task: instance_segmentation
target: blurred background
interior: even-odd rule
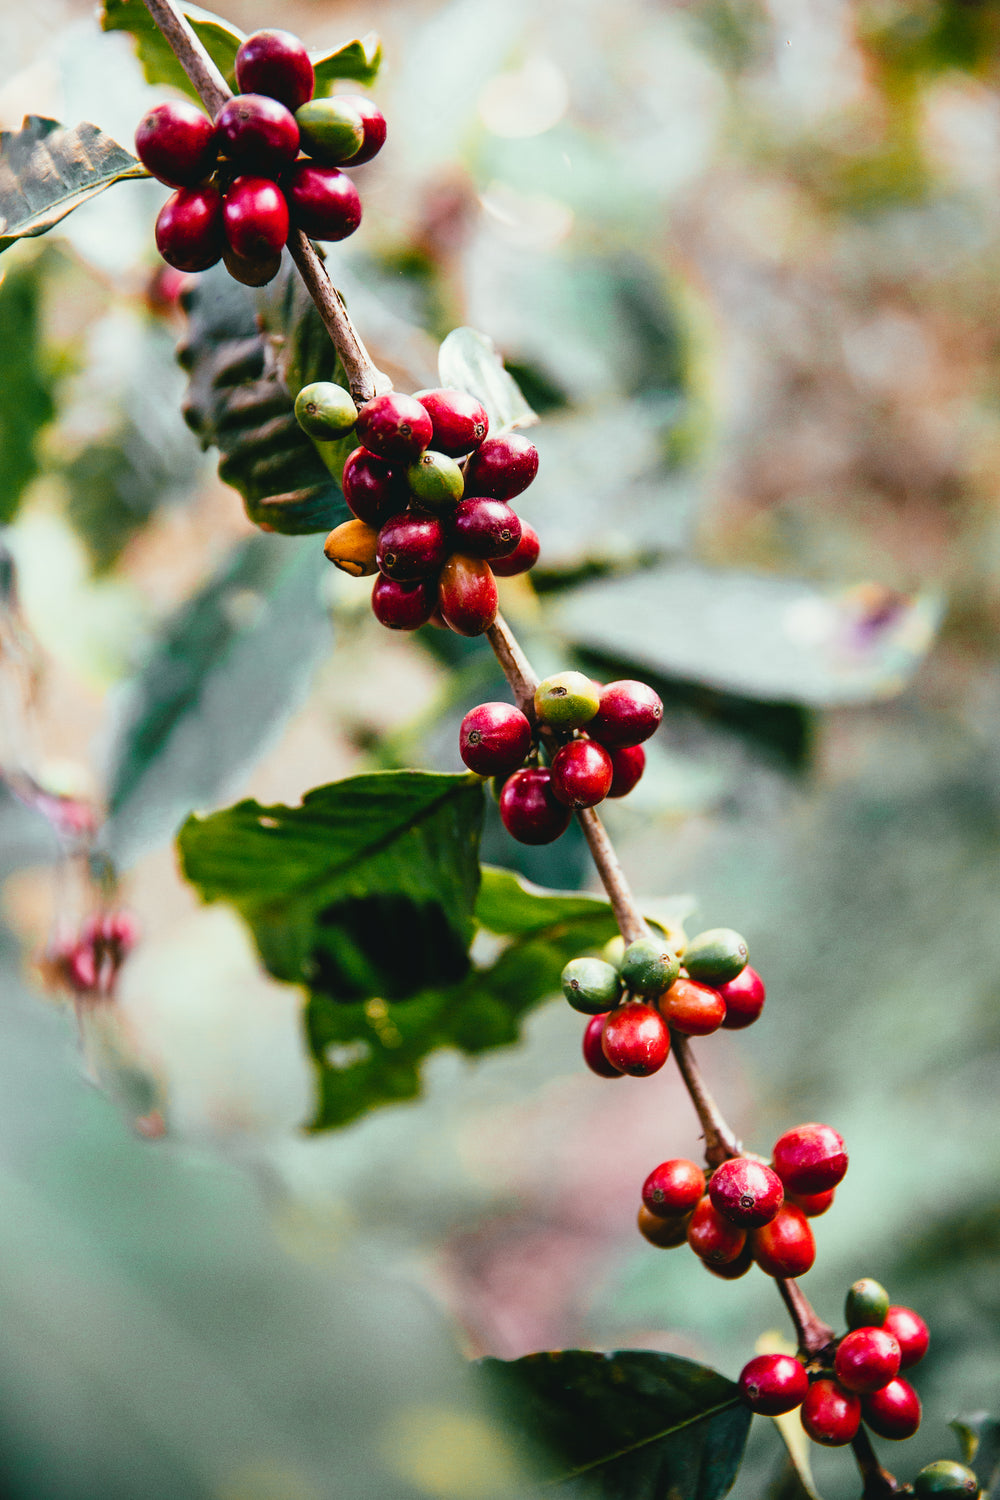
[[[917,1373],[925,1426],[907,1446],[876,1445],[902,1477],[957,1448],[945,1425],[956,1413],[1000,1408],[1000,1224],[998,738],[1000,731],[1000,7],[988,0],[620,0],[284,3],[233,2],[226,17],[245,30],[280,23],[320,49],[377,28],[387,60],[373,94],[390,122],[385,152],[358,174],[366,220],[330,261],[364,339],[403,389],[435,384],[436,341],[462,323],[491,335],[537,411],[541,472],[522,505],[544,548],[534,574],[506,584],[501,603],[540,673],[570,666],[653,681],[667,705],[645,780],[606,820],[636,891],[745,934],[770,996],[760,1024],[695,1046],[713,1090],[747,1146],[766,1154],[780,1131],[806,1118],[828,1121],[845,1135],[852,1161],[804,1290],[834,1324],[850,1281],[872,1274],[931,1323],[932,1351]],[[731,1285],[643,1242],[633,1228],[639,1185],[658,1160],[698,1153],[696,1121],[674,1073],[606,1084],[583,1070],[579,1018],[556,999],[528,1017],[521,1045],[473,1059],[442,1051],[424,1067],[422,1095],[328,1135],[309,1135],[317,1082],[301,1026],[302,994],[263,975],[239,918],[201,903],[179,875],[171,838],[184,815],[247,796],[294,803],[311,786],[375,766],[458,768],[457,723],[470,705],[506,693],[488,647],[431,630],[401,639],[375,625],[364,586],[324,568],[319,540],[259,535],[180,418],[182,315],[163,291],[151,236],[164,188],[127,182],[3,257],[0,287],[0,512],[6,521],[0,610],[4,1035],[0,1056],[0,1474],[10,1495],[260,1500],[524,1494],[512,1456],[462,1382],[462,1357],[572,1346],[668,1349],[736,1375],[760,1336],[788,1326],[773,1286],[756,1272]],[[16,130],[26,112],[97,123],[128,147],[139,115],[156,102],[124,34],[102,35],[89,3],[5,3],[0,10],[0,126]],[[114,798],[109,844],[143,935],[112,1005],[74,1016],[41,982],[39,957],[78,926],[95,898],[47,819],[14,794],[27,778],[71,809]],[[594,887],[577,830],[543,851],[514,847],[489,813],[483,856],[557,888]],[[759,1500],[783,1467],[777,1434],[758,1422],[734,1496]],[[154,744],[123,770],[123,724],[161,691],[170,699]],[[848,1455],[814,1451],[816,1486],[827,1500],[858,1492]]]

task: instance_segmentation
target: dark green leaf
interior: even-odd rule
[[[995,1495],[1000,1484],[1000,1420],[986,1412],[978,1412],[953,1419],[949,1424],[955,1432],[959,1441],[963,1462],[974,1469],[981,1485],[984,1498]]]
[[[495,434],[509,428],[529,425],[537,421],[537,415],[528,404],[516,383],[506,370],[493,342],[488,336],[468,327],[460,327],[449,333],[440,346],[438,364],[442,386],[468,392],[477,398],[488,411],[491,433]]]
[[[84,122],[71,130],[53,119],[27,115],[19,132],[0,132],[0,252],[19,239],[44,234],[76,208],[117,181],[149,175],[139,161],[94,125]]]
[[[0,353],[0,377],[5,395],[0,410],[0,523],[9,522],[16,513],[22,493],[38,471],[36,444],[39,432],[54,415],[52,388],[40,349],[39,311],[40,277],[45,257],[7,272],[0,281],[0,328],[4,329]]]
[[[606,1355],[580,1349],[530,1355],[510,1363],[488,1358],[480,1366],[502,1413],[541,1456],[542,1477],[569,1486],[567,1493],[610,1500],[715,1500],[729,1491],[738,1470],[751,1418],[735,1384],[715,1371],[679,1357],[647,1351],[620,1351]]]
[[[315,92],[317,96],[329,94],[338,80],[349,80],[368,85],[374,82],[382,63],[382,51],[381,40],[377,33],[369,32],[359,39],[352,40],[333,52],[312,57],[315,79]]]
[[[200,103],[197,93],[167,42],[141,0],[105,0],[101,15],[101,26],[106,31],[124,31],[134,36],[137,52],[148,83],[173,85]],[[210,12],[192,4],[182,3],[179,7],[230,86],[235,88],[235,55],[245,34]]]
[[[559,935],[573,927],[575,944],[589,946],[606,941],[617,930],[607,899],[575,893],[566,893],[546,890],[505,869],[483,866],[479,897],[476,904],[476,918],[481,925],[497,935],[518,936],[541,934]]]

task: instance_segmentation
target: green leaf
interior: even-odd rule
[[[19,239],[44,234],[80,205],[120,180],[149,176],[139,161],[98,127],[85,121],[71,130],[53,119],[28,115],[19,132],[0,132],[0,252]]]
[[[101,849],[119,866],[128,864],[141,851],[171,836],[191,808],[211,805],[225,795],[279,733],[307,691],[315,667],[330,645],[330,627],[320,585],[327,565],[316,546],[253,537],[242,543],[199,593],[167,621],[146,662],[122,694],[110,756],[107,798],[109,817],[101,836]]]
[[[369,86],[374,82],[382,63],[382,41],[376,32],[369,32],[359,39],[352,40],[333,52],[312,57],[315,80],[315,95],[320,96],[330,93],[338,80],[350,80]]]
[[[443,387],[465,391],[476,397],[485,407],[489,417],[491,434],[496,434],[510,428],[529,425],[539,420],[514,380],[506,370],[493,342],[488,336],[468,327],[460,327],[449,333],[440,346],[438,359],[439,377]]]
[[[36,448],[39,432],[52,418],[55,410],[50,376],[45,367],[40,348],[39,307],[44,256],[7,272],[0,280],[0,326],[4,330],[0,353],[0,377],[5,397],[0,408],[0,523],[7,523],[14,517],[24,490],[39,470]]]
[[[197,93],[167,42],[141,0],[105,0],[101,14],[102,29],[106,31],[125,31],[133,36],[147,83],[172,85],[200,103]],[[182,3],[179,7],[231,88],[235,88],[235,56],[245,34],[209,11],[192,4]]]
[[[949,1424],[958,1437],[963,1463],[975,1469],[981,1486],[984,1499],[996,1494],[1000,1481],[1000,1420],[986,1412],[981,1411],[953,1419]]]
[[[530,1355],[517,1361],[482,1360],[480,1368],[501,1412],[540,1454],[541,1478],[568,1486],[566,1493],[609,1500],[715,1500],[729,1491],[738,1470],[751,1418],[735,1384],[715,1371],[679,1357],[647,1351],[620,1351],[606,1355],[580,1349]]]

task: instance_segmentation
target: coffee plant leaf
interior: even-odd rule
[[[72,129],[51,118],[28,114],[19,131],[0,131],[0,252],[20,239],[43,235],[83,203],[119,181],[149,176],[139,160],[96,126],[85,121]]]
[[[985,1500],[1000,1494],[1000,1420],[984,1410],[954,1418],[948,1424],[956,1434],[961,1451],[962,1462],[976,1470]]]
[[[580,1349],[535,1354],[508,1362],[487,1358],[478,1365],[499,1411],[536,1453],[541,1479],[560,1484],[560,1494],[605,1500],[717,1500],[729,1491],[739,1467],[752,1416],[735,1384],[713,1370],[677,1356],[649,1351],[619,1351],[605,1354]]]
[[[525,398],[513,377],[507,371],[492,339],[472,328],[461,327],[451,331],[441,343],[438,358],[439,377],[443,387],[465,391],[477,398],[485,408],[489,417],[490,433],[494,435],[511,428],[527,426],[537,422],[538,417]]]
[[[200,102],[197,92],[141,0],[105,0],[100,13],[101,26],[104,31],[125,31],[135,39],[137,55],[148,83],[170,85],[184,92],[196,102]],[[235,57],[245,34],[218,16],[193,4],[182,3],[179,7],[231,88],[235,88]]]
[[[376,32],[369,32],[362,37],[348,42],[333,52],[312,57],[316,96],[328,95],[338,81],[352,81],[367,85],[375,81],[382,63],[382,41]]]
[[[41,349],[39,321],[43,256],[28,264],[13,267],[0,281],[0,326],[4,331],[0,361],[5,398],[0,413],[0,525],[13,519],[25,489],[39,471],[37,440],[41,431],[53,417],[55,410],[52,378]]]

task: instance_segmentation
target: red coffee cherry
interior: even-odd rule
[[[687,1222],[684,1216],[670,1220],[653,1214],[642,1204],[638,1212],[638,1227],[642,1235],[651,1243],[660,1248],[674,1248],[684,1244],[686,1240]]]
[[[361,223],[362,215],[361,200],[353,181],[337,168],[318,166],[308,160],[300,160],[283,173],[282,184],[288,201],[291,223],[310,238],[323,241],[339,241],[352,235]],[[388,454],[378,449],[382,457],[408,457],[401,453]],[[369,440],[365,439],[365,446],[371,447]],[[416,457],[419,449],[408,456]]]
[[[369,161],[380,151],[386,139],[387,127],[383,114],[370,99],[360,96],[338,96],[346,103],[355,108],[361,117],[364,128],[364,139],[362,145],[354,155],[342,164],[352,169]]]
[[[406,511],[392,517],[379,529],[376,553],[377,566],[385,576],[403,581],[411,581],[436,577],[442,566],[446,553],[446,541],[444,529],[437,517]]]
[[[363,447],[358,447],[350,454],[345,463],[341,482],[345,500],[355,517],[377,529],[392,515],[406,507],[408,492],[404,473]]]
[[[797,1358],[786,1354],[764,1354],[754,1358],[744,1366],[738,1381],[743,1396],[754,1412],[765,1415],[774,1416],[786,1413],[801,1405],[809,1388],[808,1376],[804,1367]]]
[[[575,739],[563,746],[553,758],[551,765],[553,793],[570,808],[581,809],[595,806],[606,797],[611,784],[613,772],[610,758],[605,750],[595,742],[584,739]]]
[[[780,1179],[768,1166],[741,1156],[722,1163],[713,1173],[708,1186],[709,1195],[714,1206],[724,1217],[743,1229],[758,1228],[772,1221],[782,1205],[784,1192]]]
[[[223,222],[228,243],[237,256],[250,260],[279,253],[287,241],[289,226],[288,208],[282,192],[274,182],[263,177],[239,176],[225,194],[223,205]]]
[[[817,1193],[838,1185],[846,1173],[848,1160],[842,1137],[828,1125],[811,1122],[794,1128],[784,1133],[775,1144],[773,1154],[773,1166],[789,1191],[808,1194]]]
[[[696,1254],[703,1260],[714,1265],[724,1265],[735,1261],[744,1249],[747,1241],[746,1233],[720,1214],[706,1194],[701,1200],[693,1213],[688,1226],[688,1242]]]
[[[494,559],[491,564],[494,573],[501,577],[512,577],[528,571],[536,564],[540,551],[540,543],[537,533],[532,526],[521,518],[521,538],[515,551],[506,557]]]
[[[432,421],[424,409],[413,397],[397,392],[390,392],[373,398],[360,409],[357,420],[357,432],[365,448],[386,460],[413,460],[428,447],[433,433]]]
[[[454,552],[445,561],[439,578],[438,603],[443,617],[453,631],[467,637],[474,637],[487,631],[495,621],[499,602],[495,581],[489,564],[483,559],[467,557]]]
[[[602,1041],[603,1029],[608,1013],[592,1016],[588,1022],[583,1035],[583,1054],[588,1067],[599,1076],[607,1078],[619,1078],[626,1075],[609,1061],[603,1050]]]
[[[571,812],[555,798],[551,788],[551,776],[548,769],[539,767],[516,771],[505,783],[499,799],[500,817],[507,831],[520,842],[531,845],[540,845],[552,842],[564,832],[571,818]]]
[[[893,1336],[899,1344],[901,1354],[900,1369],[904,1370],[909,1368],[920,1361],[926,1353],[929,1345],[929,1331],[925,1322],[912,1310],[904,1306],[892,1305],[889,1309],[883,1325],[884,1330]]]
[[[489,420],[485,409],[476,398],[465,392],[448,389],[436,388],[417,392],[415,398],[425,407],[433,423],[433,448],[454,458],[465,455],[481,444],[489,431]]]
[[[511,555],[516,549],[521,537],[521,522],[511,507],[503,501],[480,497],[469,497],[461,500],[450,516],[456,546],[465,554],[490,560]]]
[[[515,706],[501,702],[489,702],[477,706],[466,714],[460,726],[459,747],[462,760],[469,769],[481,776],[509,775],[521,765],[531,746],[531,726],[526,716]]]
[[[486,438],[470,457],[465,472],[466,492],[472,495],[486,496],[502,500],[510,500],[525,490],[535,477],[538,467],[538,454],[534,444],[514,432]]]
[[[638,745],[648,739],[658,727],[662,719],[663,705],[658,695],[644,683],[633,680],[621,680],[610,683],[602,690],[599,712],[588,727],[588,732],[608,747],[629,747]]]
[[[244,40],[237,51],[235,62],[236,78],[240,93],[265,95],[280,101],[292,114],[314,95],[314,70],[304,45],[295,35],[283,29],[265,29],[253,33]]]
[[[413,630],[428,622],[435,606],[436,596],[434,585],[426,581],[404,582],[388,578],[379,574],[374,583],[372,594],[372,609],[380,623],[391,629]]]
[[[727,1280],[735,1280],[747,1275],[754,1263],[751,1245],[747,1243],[737,1257],[732,1261],[723,1264],[702,1260],[701,1263],[706,1270],[720,1279]]]
[[[141,120],[135,134],[136,152],[145,167],[160,181],[172,187],[195,186],[212,173],[217,157],[215,127],[205,114],[193,104],[186,101],[173,101],[153,107]]]
[[[765,1273],[778,1278],[793,1278],[805,1274],[814,1263],[816,1251],[812,1230],[805,1216],[799,1208],[786,1202],[779,1210],[774,1219],[760,1229],[752,1231],[752,1239],[754,1258]]]
[[[255,287],[266,285],[275,278],[281,266],[281,256],[280,251],[264,253],[254,257],[239,256],[228,244],[223,251],[223,263],[232,278],[244,285]]]
[[[861,1417],[861,1401],[855,1394],[842,1390],[834,1380],[820,1379],[811,1383],[802,1403],[800,1416],[803,1428],[814,1441],[825,1446],[842,1446],[852,1441],[859,1429]]]
[[[607,749],[612,762],[613,774],[612,783],[607,796],[614,798],[620,798],[629,794],[641,778],[645,768],[646,758],[645,752],[641,746]]]
[[[705,1183],[704,1173],[698,1165],[688,1159],[670,1159],[660,1164],[647,1176],[642,1189],[642,1200],[650,1213],[666,1218],[688,1215],[698,1204],[704,1195]]]
[[[837,1347],[834,1365],[836,1377],[845,1389],[861,1394],[871,1393],[880,1389],[896,1377],[900,1368],[900,1346],[891,1334],[879,1327],[860,1327],[845,1335]]]
[[[681,976],[657,999],[657,1007],[671,1028],[685,1035],[700,1036],[708,1035],[720,1028],[725,1015],[725,1005],[716,990]]]
[[[299,148],[299,129],[292,113],[275,99],[262,94],[242,93],[229,99],[218,112],[215,123],[219,149],[231,160],[252,174],[276,176],[294,160]]]
[[[881,1437],[892,1440],[902,1440],[910,1437],[917,1431],[921,1420],[921,1404],[915,1390],[904,1380],[897,1378],[862,1399],[862,1409],[865,1423]]]
[[[715,986],[726,1004],[726,1015],[722,1024],[724,1029],[741,1029],[755,1022],[761,1014],[766,996],[765,987],[760,975],[748,965],[735,978]]]
[[[603,1028],[602,1043],[605,1055],[612,1064],[631,1076],[644,1077],[658,1071],[666,1061],[670,1048],[669,1032],[661,1017],[652,1007],[640,1002],[629,1001],[608,1014]]]
[[[792,1203],[801,1209],[807,1218],[819,1216],[826,1212],[833,1204],[836,1190],[832,1188],[817,1194],[807,1194],[786,1193],[786,1202]]]
[[[222,215],[222,197],[214,186],[209,185],[202,187],[182,188],[173,194],[162,207],[156,220],[155,239],[160,254],[170,265],[181,271],[194,272],[207,269],[219,261],[225,244]]]

